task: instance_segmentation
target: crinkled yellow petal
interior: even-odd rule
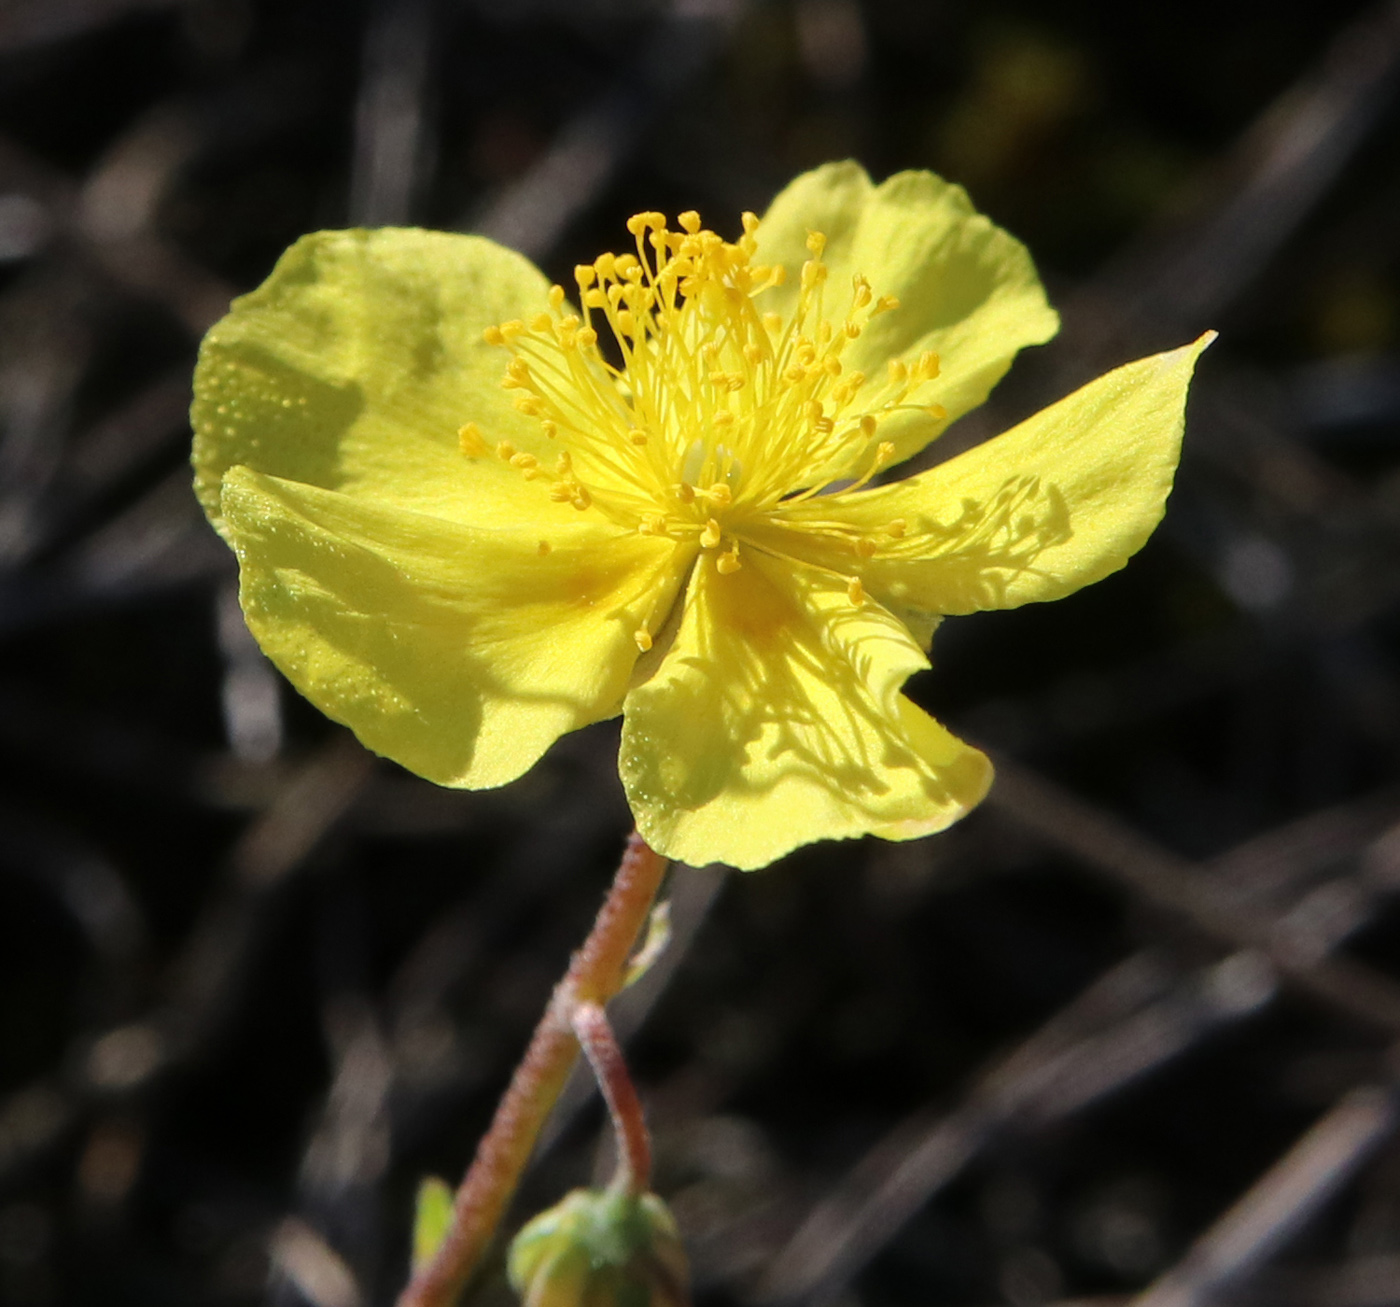
[[[992,775],[985,756],[958,740],[899,692],[905,679],[928,662],[900,622],[876,605],[852,606],[844,580],[744,549],[741,570],[721,575],[711,554],[696,563],[675,641],[650,677],[628,693],[619,765],[640,833],[660,852],[697,865],[717,861],[746,869],[759,868],[804,842],[874,833],[888,839],[912,838],[948,827],[984,796]]]
[[[301,239],[286,252],[262,287],[234,301],[229,314],[207,334],[200,352],[192,413],[197,496],[221,531],[220,480],[233,465],[479,526],[510,523],[518,505],[546,502],[535,514],[564,518],[569,513],[493,455],[469,458],[460,451],[458,431],[474,420],[491,446],[504,439],[543,458],[549,453],[538,422],[517,412],[500,382],[508,357],[482,340],[484,327],[546,309],[547,282],[528,260],[480,237],[405,229],[318,232]]]
[[[861,370],[870,378],[863,394],[871,394],[885,378],[890,359],[914,360],[927,350],[939,354],[941,373],[910,396],[912,403],[941,405],[947,417],[940,419],[911,411],[883,421],[875,440],[895,443],[897,461],[912,455],[940,433],[949,422],[983,402],[1021,348],[1047,341],[1058,331],[1058,316],[1048,303],[1027,248],[974,209],[964,190],[928,172],[902,172],[875,187],[858,163],[829,164],[796,178],[774,199],[757,232],[756,262],[786,266],[786,284],[761,296],[762,308],[791,313],[796,304],[802,262],[811,257],[806,245],[808,232],[821,231],[827,238],[824,257],[829,273],[824,289],[824,314],[839,324],[851,304],[853,275],[864,274],[876,295],[893,294],[900,307],[876,317],[842,357],[848,371]],[[864,471],[870,452],[860,451],[850,465]]]
[[[505,783],[527,770],[560,734],[618,712],[638,651],[633,634],[660,604],[663,614],[681,581],[671,544],[579,520],[550,536],[551,551],[541,556],[539,534],[527,529],[477,529],[235,467],[224,478],[221,514],[240,562],[241,599],[247,622],[265,652],[301,692],[328,715],[352,728],[365,745],[439,784],[477,788]]]
[[[1162,516],[1179,455],[1187,393],[1197,358],[1214,337],[1210,332],[1192,344],[1114,369],[1009,431],[921,475],[866,492],[809,500],[785,514],[790,525],[766,539],[772,548],[859,575],[867,591],[889,606],[939,616],[1058,599],[1119,569],[1144,544]],[[874,542],[878,552],[866,563],[853,558],[849,542],[854,534]],[[891,540],[889,525],[902,523],[903,536]]]

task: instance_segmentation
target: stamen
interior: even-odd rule
[[[703,548],[710,549],[714,548],[721,542],[722,534],[719,524],[714,518],[709,518],[701,533],[700,542]]]
[[[644,627],[639,627],[634,633],[634,639],[639,649],[643,653],[649,652],[653,645],[653,638],[650,632]]]
[[[866,596],[862,583],[859,578],[850,578],[847,589],[847,596],[850,603],[857,608],[863,606],[866,600]]]
[[[716,561],[716,567],[718,572],[723,575],[729,575],[741,569],[742,563],[737,542],[730,550],[720,555]]]
[[[548,540],[542,539],[538,542],[537,550],[539,557],[543,558],[548,556],[552,551],[552,546]]]
[[[479,458],[489,454],[490,450],[478,426],[473,422],[468,422],[460,428],[458,433],[459,449],[466,456],[472,458]]]

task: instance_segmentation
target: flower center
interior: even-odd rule
[[[686,212],[673,233],[660,213],[641,213],[628,220],[637,253],[607,254],[574,270],[582,313],[572,311],[560,286],[550,288],[549,311],[487,329],[484,337],[512,354],[502,383],[562,451],[551,467],[503,442],[494,451],[529,478],[548,481],[552,497],[582,510],[594,508],[626,528],[679,539],[690,535],[704,549],[741,536],[744,524],[784,503],[816,495],[840,479],[862,486],[893,456],[893,446],[875,439],[882,419],[906,405],[910,390],[938,373],[937,357],[927,353],[910,366],[896,359],[878,382],[843,366],[842,356],[874,316],[898,306],[893,296],[876,297],[864,276],[855,276],[841,319],[825,317],[828,268],[822,261],[825,237],[810,233],[796,300],[788,313],[762,312],[757,299],[785,282],[785,268],[753,263],[759,219],[745,213],[742,236],[733,244],[702,228],[698,213]],[[462,437],[466,453],[488,453],[478,429],[469,424]],[[611,358],[599,336],[600,318],[611,336]]]

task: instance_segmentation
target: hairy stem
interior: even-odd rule
[[[527,1163],[539,1133],[569,1074],[580,1047],[571,1026],[579,1003],[602,1005],[621,988],[628,957],[647,918],[668,863],[635,833],[631,836],[612,886],[585,943],[573,956],[567,973],[557,987],[455,1197],[452,1223],[435,1256],[416,1272],[398,1300],[398,1307],[452,1307],[481,1263]]]
[[[594,1072],[609,1111],[615,1135],[618,1160],[613,1187],[636,1197],[649,1188],[651,1164],[650,1142],[641,1105],[622,1052],[602,1007],[596,1003],[582,1002],[575,1007],[573,1019],[575,1033]]]

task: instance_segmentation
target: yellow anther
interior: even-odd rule
[[[562,450],[559,455],[555,466],[557,474],[561,477],[566,477],[572,472],[572,461],[570,453],[566,450]]]
[[[636,428],[628,430],[627,437],[628,441],[633,445],[639,447],[645,446],[648,442],[648,437],[646,432]]]
[[[506,371],[507,377],[518,382],[528,381],[530,373],[528,365],[523,359],[515,358],[509,364]]]
[[[518,411],[528,416],[538,417],[543,413],[544,407],[541,401],[534,395],[525,395],[516,399],[513,406]]]
[[[598,336],[597,331],[590,327],[584,327],[579,330],[577,334],[576,339],[579,345],[585,347],[591,347],[597,344]]]
[[[549,314],[542,312],[533,316],[530,324],[533,331],[540,333],[546,333],[550,332],[554,325],[554,321]]]
[[[883,467],[893,456],[895,452],[895,446],[892,442],[884,441],[877,446],[876,453],[876,464]]]
[[[926,380],[936,378],[940,371],[940,360],[938,354],[933,351],[924,351],[920,356],[917,367],[918,374]]]
[[[550,490],[550,497],[554,502],[563,503],[570,502],[574,497],[577,488],[573,482],[564,481],[555,484]]]
[[[641,267],[636,257],[630,253],[626,252],[614,258],[614,276],[630,280],[634,274],[640,275]]]
[[[896,309],[900,306],[900,300],[895,296],[887,294],[879,297],[871,312],[871,316]]]
[[[760,226],[760,220],[758,216],[750,211],[745,211],[742,215],[741,220],[744,233],[750,236],[754,235]]]
[[[458,430],[459,450],[465,455],[472,458],[481,457],[489,454],[490,450],[478,426],[473,422],[468,422]]]
[[[808,400],[803,407],[804,414],[809,421],[814,423],[820,420],[823,415],[823,408],[821,402],[817,400]]]
[[[825,279],[828,274],[827,265],[810,259],[802,265],[801,278],[801,285],[804,290],[810,290]]]
[[[549,304],[556,310],[561,307],[567,294],[561,285],[555,284],[551,286],[547,296]]]
[[[947,411],[943,406],[936,404],[926,405],[924,411],[932,418],[936,420],[943,420],[947,415]]]
[[[731,487],[725,482],[717,482],[709,487],[705,493],[707,498],[717,507],[728,507],[732,502],[733,497]]]
[[[871,302],[872,294],[870,285],[864,276],[857,273],[853,279],[854,290],[853,299],[853,307],[857,309],[862,308]]]
[[[842,369],[842,365],[839,359],[833,356],[829,356],[823,360],[822,367],[825,372],[830,376],[834,378],[840,376]]]
[[[871,414],[864,414],[859,421],[859,426],[861,431],[867,438],[874,435],[877,429],[877,420],[875,416]]]
[[[496,447],[496,454],[501,459],[508,462],[515,456],[518,451],[516,447],[509,441],[501,441]]]
[[[652,634],[644,627],[639,627],[634,633],[634,639],[639,649],[642,653],[646,653],[652,648],[653,642]]]
[[[584,511],[590,507],[592,503],[591,496],[587,489],[580,485],[576,485],[570,502],[577,511]]]
[[[809,231],[806,238],[806,247],[816,258],[820,258],[826,246],[826,236],[819,231]]]
[[[526,479],[533,479],[538,472],[538,459],[532,455],[524,452],[516,454],[509,460],[511,465],[525,474]]]
[[[629,310],[623,310],[617,314],[615,326],[618,335],[625,335],[630,337],[635,335],[635,323],[633,313]]]
[[[777,334],[781,329],[783,324],[783,320],[781,315],[775,312],[769,312],[762,315],[761,321],[764,328],[770,335]]]
[[[861,334],[862,328],[859,324],[852,320],[846,320],[843,326],[843,332],[847,339],[852,340],[857,339]]]
[[[614,275],[616,259],[613,254],[605,252],[599,255],[594,262],[594,267],[599,278],[606,280],[611,279]]]
[[[891,359],[888,364],[888,374],[890,382],[897,385],[904,383],[908,377],[908,367],[901,359]]]
[[[741,569],[742,563],[736,544],[731,550],[720,555],[716,561],[716,568],[721,575],[729,575]]]
[[[507,343],[515,337],[525,333],[526,329],[524,322],[519,319],[513,319],[499,325],[499,329],[503,338]]]
[[[589,289],[596,281],[597,271],[592,265],[582,264],[576,266],[574,270],[575,279],[580,289],[585,290]]]
[[[750,365],[755,366],[762,362],[765,352],[762,347],[755,343],[752,343],[744,347],[743,354],[745,359]]]
[[[640,236],[650,225],[651,213],[639,213],[629,218],[626,223],[627,230],[634,236]]]
[[[694,502],[696,494],[694,487],[684,481],[674,487],[674,492],[678,500],[683,504],[690,504]]]
[[[665,536],[668,532],[668,522],[665,516],[660,514],[653,514],[643,518],[638,527],[639,533],[644,535]]]
[[[886,526],[885,531],[887,535],[894,539],[900,539],[904,537],[907,531],[907,520],[900,518],[892,521]]]
[[[552,551],[552,547],[548,540],[543,539],[538,542],[537,551],[539,557],[543,558],[548,556]]]
[[[860,537],[855,540],[853,548],[858,557],[869,560],[876,553],[877,547],[874,541],[865,537]]]
[[[601,309],[605,308],[608,302],[606,296],[602,290],[595,288],[586,292],[583,297],[583,304],[589,308]]]
[[[555,422],[546,419],[541,421],[541,429],[547,438],[553,439],[557,436],[558,428]]]
[[[697,211],[689,210],[679,214],[677,220],[683,231],[692,235],[698,232],[701,226],[701,218]]]
[[[721,528],[716,520],[711,517],[707,522],[700,535],[700,542],[702,547],[708,549],[716,548],[722,539]]]
[[[865,592],[861,581],[857,578],[850,578],[847,589],[847,596],[850,603],[857,608],[863,606],[866,600]]]
[[[500,327],[495,325],[487,327],[482,333],[484,342],[492,346],[500,346],[505,344],[505,337]]]
[[[714,414],[712,421],[713,425],[717,427],[724,428],[732,427],[736,421],[735,416],[731,411],[724,409]]]

